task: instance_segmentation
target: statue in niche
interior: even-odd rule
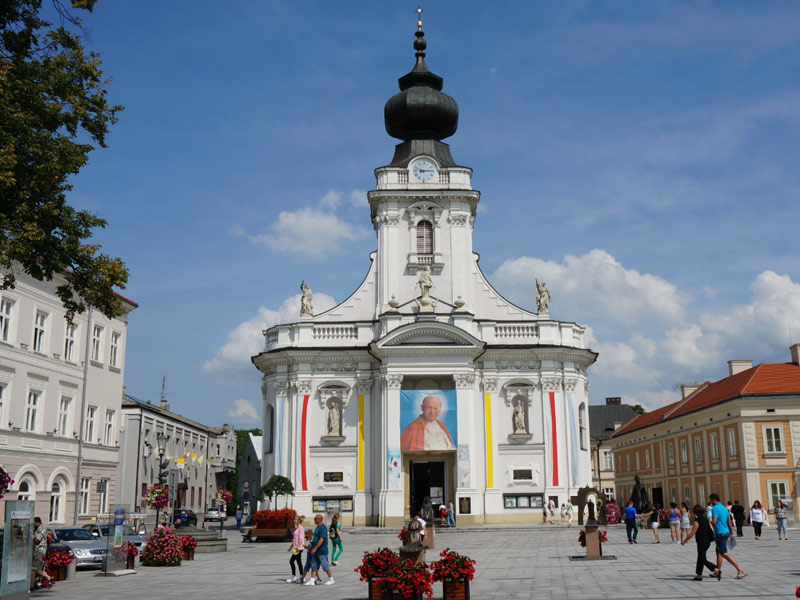
[[[527,434],[528,432],[526,424],[526,408],[524,399],[520,397],[516,397],[513,402],[514,407],[513,412],[513,434]]]
[[[545,282],[539,283],[537,278],[536,281],[536,300],[539,313],[544,314],[549,313],[549,306],[551,298],[550,293],[546,286]]]
[[[309,284],[302,280],[300,288],[302,293],[300,315],[302,317],[312,317],[313,315],[312,293]]]
[[[327,428],[329,436],[341,436],[341,411],[339,402],[335,399],[331,399],[328,404],[329,407],[327,419]]]
[[[430,298],[430,290],[432,289],[433,285],[431,274],[430,266],[426,265],[420,272],[418,283],[421,291],[421,295],[423,299]]]

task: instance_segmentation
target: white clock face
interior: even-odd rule
[[[412,168],[412,174],[418,181],[425,182],[429,181],[433,176],[435,172],[435,167],[432,162],[423,159],[415,162]]]

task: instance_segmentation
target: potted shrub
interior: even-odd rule
[[[611,502],[605,505],[606,521],[608,525],[613,525],[621,523],[621,509],[615,502]]]
[[[466,556],[454,552],[447,548],[440,553],[440,560],[434,562],[431,566],[433,580],[443,582],[445,600],[466,600],[470,598],[469,583],[474,577],[475,571],[475,561]]]
[[[386,547],[373,552],[364,552],[361,565],[354,570],[359,573],[360,581],[364,581],[368,582],[368,596],[369,600],[380,600],[383,594],[378,587],[378,582],[381,577],[389,571],[390,567],[400,560],[399,554]]]
[[[0,499],[8,492],[10,488],[14,483],[14,481],[5,470],[1,465],[0,468]]]
[[[416,565],[407,559],[401,558],[395,562],[389,564],[387,569],[378,580],[377,584],[382,593],[382,600],[393,600],[397,599],[410,600],[422,600],[423,596],[431,597],[433,580],[431,572],[425,564]]]
[[[193,560],[194,558],[195,550],[199,544],[194,537],[190,535],[187,535],[182,537],[180,542],[182,551],[182,558],[186,560]]]
[[[141,554],[141,560],[143,565],[148,566],[180,566],[181,562],[182,552],[179,539],[172,527],[160,527],[153,532],[147,539],[147,543]]]
[[[160,510],[166,507],[169,502],[169,491],[167,487],[155,484],[148,488],[144,496],[144,502],[151,506],[153,509]]]
[[[70,563],[74,561],[75,557],[69,549],[60,547],[52,547],[47,550],[44,562],[46,566],[45,570],[50,577],[55,581],[59,581],[67,579],[67,573]]]

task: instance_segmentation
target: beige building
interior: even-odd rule
[[[614,431],[637,414],[633,407],[622,403],[619,397],[605,399],[605,405],[589,405],[590,440],[591,446],[592,474],[592,487],[603,492],[607,500],[616,499],[614,463],[612,445],[610,438]]]
[[[758,500],[771,509],[779,499],[795,508],[798,492],[800,445],[800,344],[791,347],[791,363],[763,363],[754,367],[750,361],[729,360],[729,376],[721,380],[683,388],[682,399],[645,415],[638,415],[623,425],[612,435],[616,472],[615,483],[622,501],[629,497],[638,474],[653,500],[662,504],[685,501],[704,504],[712,492],[719,494],[723,501],[739,501],[746,506]]]
[[[56,294],[56,287],[64,281],[41,282],[25,275],[18,275],[15,289],[0,291],[0,462],[15,482],[5,499],[23,499],[36,501],[36,514],[51,523],[73,523],[77,498],[79,523],[87,522],[101,512],[105,512],[116,494],[116,471],[119,454],[119,432],[128,320],[126,315],[138,305],[121,297],[126,314],[110,320],[95,310],[75,316],[73,324],[66,321],[65,310]],[[81,469],[78,475],[79,451],[81,455]],[[84,375],[87,382],[84,398]]]

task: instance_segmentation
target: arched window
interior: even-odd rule
[[[433,254],[433,234],[432,225],[429,221],[423,220],[417,224],[416,236],[417,248],[417,254]]]
[[[20,500],[28,501],[32,500],[33,492],[33,485],[31,481],[26,477],[21,480],[18,486],[18,492],[17,499]]]
[[[62,510],[64,487],[60,481],[56,480],[53,484],[51,490],[49,517],[49,522],[63,522],[62,514]]]
[[[579,405],[579,432],[580,446],[582,450],[587,450],[586,435],[586,407],[584,403]]]

